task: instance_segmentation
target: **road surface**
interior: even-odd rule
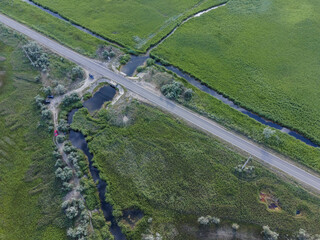
[[[137,94],[163,109],[212,134],[235,146],[251,155],[276,168],[303,183],[320,191],[320,178],[307,172],[296,166],[284,160],[253,143],[249,142],[242,138],[223,128],[216,123],[200,116],[188,110],[169,100],[164,97],[158,96],[134,82],[121,75],[114,72],[86,57],[81,55],[70,49],[15,21],[9,18],[4,15],[0,14],[0,22],[38,42],[42,45],[52,50],[58,54],[85,68],[98,73],[122,85],[129,90]]]

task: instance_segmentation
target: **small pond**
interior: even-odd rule
[[[105,102],[110,101],[111,101],[116,93],[116,89],[113,87],[109,85],[101,88],[89,99],[84,102],[83,105],[86,109],[87,108],[90,113],[92,113],[95,111],[100,109]]]

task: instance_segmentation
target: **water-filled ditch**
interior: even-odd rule
[[[107,184],[105,181],[100,178],[99,170],[93,166],[93,160],[92,162],[93,154],[89,150],[85,137],[81,132],[70,130],[69,134],[69,138],[73,146],[77,148],[82,150],[87,157],[89,162],[89,169],[94,181],[94,182],[98,182],[97,186],[99,194],[99,198],[101,203],[101,208],[103,212],[104,216],[106,220],[111,222],[110,231],[116,240],[126,240],[125,235],[121,231],[121,229],[117,223],[115,218],[112,213],[112,204],[105,202],[105,196]],[[104,102],[112,100],[116,92],[114,88],[110,86],[104,86],[89,99],[82,104],[91,112],[100,109],[103,105]],[[72,124],[74,114],[79,110],[74,108],[68,115],[68,124]]]

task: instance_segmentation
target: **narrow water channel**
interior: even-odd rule
[[[111,222],[110,231],[114,237],[115,240],[126,240],[125,235],[121,231],[121,229],[117,223],[115,218],[112,213],[112,204],[105,202],[105,195],[106,191],[107,183],[100,178],[99,170],[93,166],[93,162],[92,160],[93,156],[90,152],[84,135],[80,132],[70,130],[69,134],[69,138],[73,146],[77,148],[82,150],[87,157],[89,162],[89,169],[95,183],[98,182],[97,187],[99,193],[99,197],[103,213],[106,220],[107,221]],[[116,92],[114,88],[110,86],[105,86],[95,93],[93,97],[83,103],[84,107],[89,106],[88,112],[96,110],[101,108],[104,102],[112,100]],[[68,124],[72,124],[74,114],[79,110],[74,108],[68,115]]]
[[[171,66],[164,66],[169,70],[186,79],[190,83],[194,86],[218,99],[225,103],[231,107],[243,113],[259,122],[263,124],[277,129],[282,131],[311,146],[316,147],[320,147],[319,145],[295,131],[289,129],[264,118],[256,114],[237,105],[232,101],[203,84],[199,81],[175,67]],[[221,4],[202,11],[198,12],[191,16],[187,18],[177,26],[174,29],[155,45],[149,48],[146,54],[141,56],[136,56],[132,55],[130,60],[121,70],[129,76],[132,76],[138,66],[142,65],[149,56],[151,51],[173,34],[181,25],[193,18],[201,16],[201,15],[218,8],[226,5],[226,3]],[[89,30],[78,25],[62,17],[61,15],[34,3],[30,0],[21,0],[36,7],[48,13],[49,14],[62,20],[68,22],[77,28],[101,40],[108,41],[108,40],[94,33]],[[156,63],[160,65],[160,63]]]
[[[275,128],[292,136],[299,140],[300,140],[308,145],[315,147],[320,147],[307,138],[298,133],[280,125],[275,123],[260,116],[252,112],[241,107],[236,104],[231,100],[219,93],[214,90],[203,84],[198,80],[192,77],[188,74],[173,66],[169,65],[170,66],[164,66],[167,69],[175,73],[179,76],[185,79],[191,84],[201,90],[209,94],[219,100],[228,105],[234,109],[243,113],[261,123],[267,126]],[[161,63],[157,62],[156,63],[156,64],[163,66]]]

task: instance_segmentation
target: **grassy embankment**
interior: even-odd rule
[[[187,232],[193,228],[197,232],[208,228],[198,228],[197,217],[209,215],[220,217],[223,223],[239,222],[243,229],[248,223],[260,226],[268,224],[271,228],[282,233],[292,234],[302,227],[315,234],[319,228],[319,199],[312,196],[300,188],[284,182],[263,167],[255,163],[250,163],[256,167],[254,177],[250,178],[242,178],[235,174],[234,167],[244,162],[245,158],[229,150],[216,140],[155,109],[139,103],[133,102],[126,106],[116,107],[108,111],[103,110],[97,115],[97,119],[92,119],[84,108],[75,114],[72,128],[80,130],[87,135],[90,149],[94,155],[94,161],[101,171],[101,176],[108,181],[108,190],[107,199],[114,204],[115,215],[119,216],[120,221],[132,239],[141,239],[141,234],[149,229],[154,234],[158,232],[167,239],[197,239]],[[121,211],[134,208],[143,209],[145,216],[132,231],[121,217]],[[279,199],[281,210],[276,212],[268,210],[265,204],[259,202],[259,191],[271,193],[275,197]],[[295,217],[297,209],[302,209],[302,217]],[[124,125],[123,116],[128,116],[129,121]],[[153,218],[152,223],[148,223],[149,216]]]
[[[166,35],[178,24],[187,17],[199,11],[214,6],[224,1],[222,0],[213,0],[209,1],[197,0],[184,0],[186,1],[172,0],[153,1],[147,0],[140,1],[134,0],[120,2],[115,0],[110,1],[92,0],[80,1],[72,0],[68,1],[56,0],[52,1],[44,0],[36,0],[35,2],[56,12],[68,19],[97,33],[102,36],[113,41],[117,42],[126,47],[139,50],[144,51],[149,47],[157,42]]]
[[[222,93],[248,109],[252,110],[260,115],[298,131],[320,144],[320,126],[319,121],[320,115],[319,106],[320,102],[319,73],[318,61],[320,44],[318,40],[320,18],[316,11],[319,7],[319,1],[309,0],[303,2],[296,0],[286,2],[267,0],[258,1],[248,0],[232,0],[225,6],[190,21],[177,30],[175,34],[154,50],[153,54],[164,59],[194,76],[206,84]]]
[[[54,174],[54,162],[52,156],[53,145],[52,140],[52,133],[48,133],[47,128],[37,127],[41,116],[34,103],[35,96],[42,85],[34,80],[39,71],[34,70],[20,48],[26,42],[23,38],[0,25],[0,55],[6,59],[0,62],[0,69],[6,73],[1,77],[3,84],[0,88],[0,208],[0,239],[66,239],[67,221],[61,210],[62,193],[60,184],[56,182]]]

